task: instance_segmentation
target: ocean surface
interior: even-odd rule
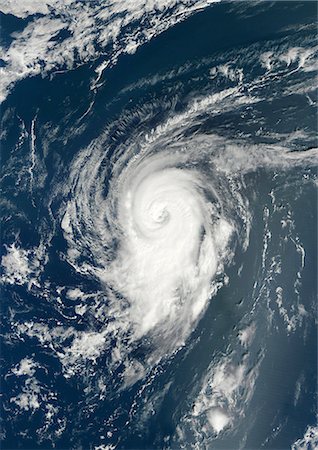
[[[137,450],[178,449],[318,449],[317,393],[317,2],[284,1],[226,2],[182,0],[86,1],[70,0],[1,0],[0,75],[1,125],[1,449]]]

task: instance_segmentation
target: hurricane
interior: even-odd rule
[[[196,165],[192,163],[195,157],[190,149],[186,151],[180,135],[178,144],[169,149],[170,132],[181,134],[183,129],[168,129],[163,133],[158,129],[151,138],[144,136],[139,144],[139,149],[130,155],[130,142],[124,143],[127,148],[122,155],[114,154],[110,160],[114,177],[109,178],[109,157],[105,149],[106,143],[98,144],[100,148],[97,152],[93,143],[93,159],[91,149],[82,153],[71,176],[71,185],[75,195],[68,203],[61,223],[65,237],[69,244],[70,262],[79,272],[88,273],[100,280],[106,289],[110,288],[109,296],[117,299],[116,294],[123,297],[122,307],[127,317],[127,328],[131,323],[136,339],[148,334],[157,334],[162,350],[171,351],[180,345],[199,317],[213,292],[217,287],[213,280],[223,272],[224,262],[230,258],[231,251],[229,242],[235,230],[242,235],[239,212],[235,211],[233,194],[225,181],[213,182],[210,175],[201,169],[204,163],[202,153]],[[79,262],[73,255],[80,255],[89,251],[92,255],[92,260]],[[109,181],[105,195],[105,179]],[[161,345],[166,335],[165,342],[166,349]],[[232,221],[236,214],[238,224]],[[244,199],[240,198],[241,204],[244,209]]]
[[[190,449],[315,448],[318,437],[315,406],[316,380],[317,161],[317,36],[315,2],[136,2],[68,2],[48,1],[44,2],[4,2],[0,7],[5,34],[0,70],[4,81],[1,91],[3,167],[1,204],[3,213],[1,276],[3,291],[3,448],[124,449]]]

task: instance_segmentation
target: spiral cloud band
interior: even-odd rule
[[[78,271],[92,275],[100,281],[108,293],[111,313],[119,333],[128,332],[132,343],[145,336],[149,336],[157,358],[174,351],[182,345],[207,305],[209,299],[218,286],[213,280],[217,273],[222,274],[224,261],[231,254],[229,241],[238,227],[232,221],[234,201],[230,192],[230,186],[224,184],[224,175],[213,181],[204,173],[202,161],[198,160],[196,165],[191,163],[195,158],[195,144],[190,152],[181,151],[184,144],[181,138],[180,144],[171,149],[166,139],[173,133],[178,133],[178,126],[169,123],[166,130],[157,129],[157,136],[139,142],[141,151],[137,153],[119,152],[110,159],[103,149],[107,142],[100,146],[95,144],[82,152],[73,167],[71,188],[76,194],[68,203],[61,224],[69,246],[67,258]],[[111,169],[113,173],[109,186],[105,186],[106,173]],[[199,139],[198,145],[205,146]]]
[[[170,104],[164,104],[166,114],[157,121],[156,114],[164,108],[161,102],[126,110],[86,147],[78,152],[72,163],[68,183],[61,188],[65,199],[60,211],[61,226],[68,245],[66,259],[79,273],[97,281],[102,288],[105,308],[102,317],[103,334],[117,350],[112,352],[113,361],[126,361],[123,366],[132,367],[133,352],[141,341],[147,346],[147,360],[142,361],[139,375],[133,376],[134,381],[143,376],[144,366],[151,367],[162,358],[175,352],[183,345],[218,289],[228,281],[227,271],[237,250],[244,252],[248,247],[252,218],[250,205],[251,193],[246,190],[245,175],[267,168],[283,169],[304,164],[311,166],[316,159],[316,149],[310,149],[305,152],[290,152],[291,147],[299,135],[280,137],[279,143],[258,144],[242,138],[231,139],[218,134],[199,131],[204,121],[234,108],[250,107],[260,101],[260,97],[251,94],[262,80],[255,79],[248,85],[249,89],[241,89],[239,76],[237,86],[203,97],[199,95],[189,100],[180,112],[169,113]]]

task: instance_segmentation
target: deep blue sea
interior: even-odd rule
[[[136,0],[132,1],[26,0],[1,0],[0,4],[1,196],[1,449],[113,450],[318,449],[317,400],[317,2],[281,1]]]

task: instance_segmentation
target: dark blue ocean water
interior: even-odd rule
[[[313,448],[317,445],[317,339],[316,316],[317,278],[317,102],[315,70],[317,38],[317,6],[315,2],[291,2],[221,2],[196,13],[139,47],[135,54],[122,54],[114,65],[103,72],[98,89],[91,89],[96,67],[109,56],[107,48],[75,69],[28,76],[14,85],[1,106],[2,209],[1,382],[2,449],[219,449],[262,449]],[[229,185],[234,199],[236,189],[246,205],[239,210],[239,197],[223,209],[242,231],[249,220],[250,230],[229,241],[233,253],[216,277],[220,284],[197,323],[191,324],[183,346],[163,353],[159,361],[151,364],[152,334],[135,341],[129,333],[104,334],[106,324],[120,321],[104,282],[91,274],[103,264],[94,247],[99,225],[83,206],[96,200],[89,175],[94,169],[95,147],[100,157],[96,178],[104,199],[110,197],[114,181],[143,149],[143,136],[183,113],[187,118],[195,101],[200,101],[193,120],[182,119],[177,132],[163,128],[164,137],[153,144],[151,155],[173,152],[173,145],[181,142],[183,152],[191,154],[186,164],[209,176],[219,191]],[[24,18],[1,14],[1,43],[6,49],[37,15]],[[71,241],[62,225],[68,204],[75,204],[84,216]],[[108,261],[116,257],[119,248],[118,235],[107,239]],[[127,369],[137,361],[144,374],[126,384]],[[212,414],[221,411],[229,420],[218,428]],[[309,429],[312,436],[304,448],[300,442]],[[116,165],[120,154],[128,155],[122,167]],[[126,355],[115,362],[114,348]],[[87,347],[87,336],[95,338]],[[75,264],[72,252],[79,251]],[[66,39],[63,33],[53,39]],[[122,318],[119,329],[127,325]],[[118,302],[125,302],[117,292]],[[91,153],[84,153],[93,144]]]

